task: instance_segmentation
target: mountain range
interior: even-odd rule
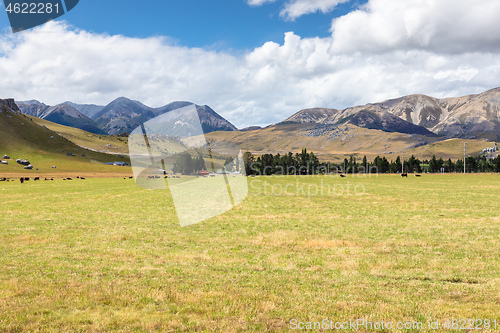
[[[347,123],[365,128],[382,130],[388,132],[395,132],[426,135],[432,134],[449,138],[486,138],[494,140],[500,140],[500,88],[496,88],[483,93],[455,98],[448,98],[440,99],[424,95],[411,95],[382,102],[353,107],[342,110],[323,108],[317,108],[301,110],[284,121],[286,123],[307,123],[336,125]]]
[[[496,88],[483,93],[454,98],[446,98],[440,99],[424,95],[411,95],[385,101],[352,107],[341,110],[326,108],[315,108],[301,110],[283,121],[270,126],[277,126],[289,123],[338,126],[344,124],[348,124],[363,128],[393,132],[450,138],[485,138],[493,140],[500,140],[500,88]],[[104,106],[66,102],[53,107],[34,100],[17,103],[23,113],[52,121],[61,124],[79,128],[95,133],[115,134],[128,133],[141,124],[162,114],[192,104],[188,102],[174,102],[159,108],[153,108],[136,101],[121,97]],[[205,133],[216,131],[236,131],[236,127],[222,117],[208,106],[197,106],[197,111]],[[259,130],[259,127],[249,127],[242,131]]]
[[[189,102],[173,102],[167,105],[157,108],[152,108],[141,103],[124,97],[120,97],[105,106],[94,105],[90,104],[77,104],[69,101],[54,106],[50,106],[35,100],[16,102],[22,113],[51,121],[56,123],[81,129],[98,134],[104,134],[115,135],[125,133],[129,133],[143,123],[167,112],[193,104]],[[196,109],[204,132],[207,133],[214,131],[232,131],[237,128],[206,105],[202,106],[196,105]]]

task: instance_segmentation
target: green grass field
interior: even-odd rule
[[[169,192],[139,189],[131,179],[92,179],[73,181],[0,183],[0,332],[30,331],[57,332],[67,331],[180,332],[292,331],[291,320],[299,322],[364,320],[375,322],[423,322],[423,329],[399,330],[395,328],[386,332],[448,331],[442,326],[437,330],[427,330],[427,322],[474,318],[500,321],[500,175],[427,175],[405,179],[392,175],[367,178],[350,177],[250,177],[250,194],[241,205],[215,218],[186,228],[180,228]]]

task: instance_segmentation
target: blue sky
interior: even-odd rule
[[[208,105],[238,127],[269,124],[281,121],[302,109],[314,107],[343,108],[413,94],[425,94],[440,98],[478,93],[500,86],[500,4],[497,0],[289,0],[104,0],[81,0],[79,5],[59,19],[28,31],[13,34],[9,28],[6,12],[0,13],[0,89],[2,98],[12,97],[19,101],[34,99],[53,105],[69,100],[73,102],[104,105],[121,96],[137,100],[154,107],[181,100]]]
[[[269,41],[282,42],[284,32],[293,31],[303,37],[329,37],[332,18],[343,15],[365,2],[361,0],[341,3],[326,14],[320,12],[302,16],[292,21],[279,16],[284,1],[276,1],[253,7],[243,0],[104,0],[80,0],[78,6],[60,19],[65,21],[78,28],[98,33],[117,34],[132,37],[145,37],[157,35],[169,36],[179,44],[185,46],[233,50],[237,51],[252,49]],[[9,27],[6,13],[2,11],[2,28]]]

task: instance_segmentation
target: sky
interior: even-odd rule
[[[59,19],[27,31],[13,34],[4,8],[0,8],[0,98],[14,98],[19,101],[34,99],[53,105],[69,100],[78,103],[104,105],[121,96],[137,100],[149,106],[156,107],[181,100],[209,106],[239,128],[254,125],[266,125],[281,121],[302,109],[314,107],[342,108],[413,94],[425,94],[440,98],[478,93],[500,86],[500,21],[497,17],[500,12],[500,1],[495,0],[148,0],[82,0],[74,9]]]

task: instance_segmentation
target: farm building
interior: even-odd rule
[[[498,144],[494,143],[494,147],[490,148],[486,148],[482,150],[482,154],[488,153],[492,153],[497,151],[498,150],[497,145]]]

